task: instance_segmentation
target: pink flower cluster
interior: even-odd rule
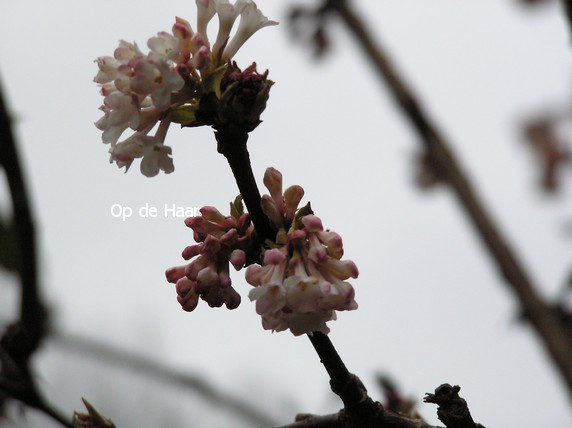
[[[196,0],[198,11],[196,33],[185,19],[177,17],[171,33],[161,32],[148,40],[147,45],[150,50],[146,55],[135,45],[122,40],[112,56],[103,56],[96,60],[99,70],[94,79],[100,85],[104,101],[101,109],[105,115],[95,124],[103,132],[102,141],[110,145],[111,161],[128,170],[135,158],[142,158],[141,172],[148,177],[157,175],[161,169],[167,174],[174,170],[170,147],[163,145],[170,122],[178,120],[172,114],[175,109],[188,113],[194,110],[202,93],[217,92],[218,88],[210,87],[218,80],[211,78],[214,73],[219,73],[247,39],[259,29],[277,23],[266,18],[252,0],[238,0],[233,5],[227,0]],[[211,51],[207,34],[207,25],[216,14],[219,20],[219,33]],[[121,136],[129,128],[135,131],[130,137],[118,143]],[[229,38],[233,25],[240,15],[240,23],[233,37]],[[148,135],[160,121],[159,127],[154,135]]]
[[[319,331],[328,334],[327,321],[336,319],[336,311],[351,310],[358,308],[354,298],[354,289],[345,279],[358,277],[358,269],[352,261],[342,261],[343,249],[341,236],[332,231],[324,230],[320,219],[312,214],[305,214],[304,208],[295,213],[304,192],[300,186],[291,186],[282,193],[282,177],[279,171],[269,167],[263,181],[270,192],[270,196],[265,195],[262,200],[262,206],[265,213],[272,221],[278,230],[276,241],[278,248],[269,249],[264,252],[263,265],[250,265],[246,271],[246,280],[255,287],[249,294],[250,299],[256,301],[256,311],[262,318],[263,327],[268,330],[281,331],[288,329],[295,335]]]
[[[267,243],[262,255],[262,265],[250,264],[245,273],[247,282],[255,287],[249,294],[250,299],[256,302],[256,311],[261,316],[264,329],[276,331],[290,330],[295,336],[318,331],[328,334],[327,321],[336,320],[336,311],[353,310],[357,308],[352,285],[345,280],[358,277],[358,269],[351,260],[341,260],[343,253],[342,239],[337,233],[324,229],[320,219],[313,215],[309,206],[297,209],[305,191],[299,186],[291,186],[282,193],[282,174],[274,168],[267,168],[263,181],[271,195],[264,195],[261,202],[263,211],[270,219],[277,231],[275,242]],[[213,207],[201,208],[201,216],[188,218],[185,224],[194,230],[194,239],[200,244],[187,247],[182,253],[185,260],[196,257],[190,264],[169,269],[166,273],[169,282],[175,283],[179,302],[186,311],[194,311],[200,297],[212,307],[219,307],[225,304],[231,310],[240,304],[240,296],[231,286],[229,274],[229,262],[238,271],[250,260],[257,258],[258,249],[254,247],[251,237],[254,231],[247,214],[243,213],[242,202],[238,200],[231,204],[231,216],[225,217]]]
[[[187,218],[184,223],[194,231],[194,240],[199,243],[185,248],[182,255],[185,260],[194,259],[187,265],[174,267],[166,271],[166,276],[168,281],[175,284],[179,302],[185,311],[193,311],[197,306],[199,297],[208,303],[212,307],[221,307],[224,303],[228,309],[234,309],[239,306],[241,299],[239,294],[232,288],[229,273],[229,262],[238,271],[245,265],[246,255],[251,243],[251,234],[253,230],[248,214],[235,212],[232,216],[223,216],[216,208],[207,206],[201,209],[201,216]]]

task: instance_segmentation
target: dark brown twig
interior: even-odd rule
[[[341,18],[362,49],[382,80],[386,83],[402,113],[418,133],[425,148],[436,170],[444,177],[490,253],[501,274],[519,302],[522,312],[543,342],[555,365],[559,371],[572,394],[572,341],[566,327],[559,319],[555,310],[540,297],[523,266],[476,194],[473,187],[450,148],[450,144],[445,139],[423,109],[378,42],[373,39],[364,22],[352,9],[346,0],[326,0],[325,6],[319,12],[334,12]]]
[[[440,428],[429,424],[420,418],[393,411],[385,410],[374,420],[359,424],[348,424],[343,410],[335,414],[320,416],[304,414],[298,415],[294,423],[281,426],[276,428],[345,428],[349,427],[372,428]],[[447,428],[485,428],[481,425],[474,422],[465,400],[457,395],[461,387],[444,384],[436,389],[434,394],[426,394],[425,402],[437,404],[439,406],[437,412],[439,418]]]
[[[330,340],[325,334],[319,332],[315,332],[309,337],[325,368],[330,378],[330,384],[332,391],[340,397],[344,404],[344,418],[352,420],[352,424],[359,427],[359,422],[363,423],[379,419],[383,411],[383,407],[379,403],[375,402],[368,396],[366,388],[361,382],[358,377],[349,372]]]
[[[21,282],[20,319],[20,323],[25,331],[26,339],[26,349],[20,349],[23,359],[27,359],[37,347],[45,331],[46,311],[39,294],[37,268],[37,256],[34,225],[24,178],[11,125],[11,120],[1,90],[0,92],[0,163],[5,171],[10,191],[13,208],[13,225],[17,239],[17,269]]]
[[[217,131],[215,134],[218,144],[218,151],[225,156],[230,166],[243,199],[255,228],[259,241],[262,243],[268,239],[274,240],[275,234],[270,226],[270,222],[266,215],[262,211],[260,202],[261,198],[254,176],[251,166],[250,159],[247,147],[248,133],[239,134],[229,133],[222,131]]]

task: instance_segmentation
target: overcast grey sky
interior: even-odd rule
[[[214,205],[224,212],[238,192],[225,159],[218,154],[211,129],[171,129],[166,143],[173,147],[175,173],[148,179],[135,166],[126,175],[108,162],[108,154],[94,125],[102,99],[93,80],[96,56],[111,55],[120,38],[143,45],[158,31],[170,30],[176,15],[195,21],[194,1],[2,1],[0,18],[0,73],[14,114],[37,219],[41,247],[42,281],[59,329],[98,338],[192,372],[200,372],[220,388],[248,399],[286,424],[298,412],[326,413],[340,408],[329,389],[326,374],[306,337],[264,331],[247,295],[250,288],[239,273],[232,278],[244,301],[236,311],[210,309],[203,303],[190,315],[179,309],[173,287],[165,282],[164,269],[181,263],[180,251],[194,240],[181,219],[162,216],[164,204],[194,207]],[[261,126],[252,133],[249,144],[254,171],[260,183],[268,165],[283,171],[285,185],[301,184],[323,224],[343,235],[346,257],[355,261],[361,274],[353,283],[360,308],[331,323],[331,338],[348,367],[363,379],[374,397],[379,397],[373,378],[379,370],[388,373],[417,400],[443,382],[459,384],[476,420],[490,427],[572,426],[572,413],[565,389],[532,331],[517,322],[516,306],[452,196],[443,188],[423,194],[413,184],[416,137],[394,109],[387,94],[341,26],[333,25],[334,51],[318,65],[288,34],[285,15],[289,1],[258,0],[259,7],[280,26],[262,29],[239,52],[236,59],[242,67],[254,60],[275,82]],[[533,162],[520,140],[519,122],[552,104],[567,105],[572,87],[570,37],[556,4],[534,12],[522,10],[509,0],[413,0],[391,1],[361,0],[354,3],[391,52],[399,66],[450,140],[481,194],[545,294],[556,295],[571,265],[571,240],[563,238],[562,227],[572,217],[570,180],[558,197],[548,198],[536,191]],[[219,412],[194,395],[68,355],[49,343],[36,360],[41,386],[61,410],[79,409],[83,395],[120,427],[241,427],[242,421],[229,422],[229,413]],[[136,209],[146,204],[160,208],[158,219],[131,218],[124,222],[109,213],[114,203]],[[0,314],[10,314],[16,288],[0,287]],[[47,427],[44,417],[31,415],[12,426]],[[437,423],[434,405],[420,405],[419,410],[430,422]]]

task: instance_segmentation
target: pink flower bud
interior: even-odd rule
[[[303,224],[308,232],[319,232],[323,230],[323,227],[320,218],[310,214],[303,217],[301,220]]]
[[[185,248],[182,253],[182,256],[184,260],[189,260],[197,255],[201,253],[202,246],[198,245],[193,245]]]
[[[211,255],[213,255],[217,253],[221,249],[221,245],[220,241],[216,237],[212,235],[208,235],[204,242],[203,253],[207,253]]]
[[[283,212],[283,206],[282,183],[282,174],[276,168],[270,167],[266,169],[263,180],[265,186],[269,191],[272,198],[274,200],[279,211]]]
[[[211,267],[206,267],[199,272],[197,276],[197,284],[201,286],[201,287],[210,286],[217,284],[219,280],[218,274],[217,274],[216,270]]]
[[[231,229],[223,235],[220,239],[220,243],[224,245],[231,246],[238,242],[239,238],[238,232],[237,229],[233,228],[234,229]]]
[[[187,278],[183,278],[177,282],[176,287],[176,291],[178,295],[177,299],[179,303],[185,311],[190,312],[194,310],[198,303],[199,295],[194,291],[195,283]]]
[[[344,280],[350,277],[354,278],[358,277],[359,273],[358,269],[354,262],[350,260],[343,261],[334,259],[327,260],[327,266],[330,272],[338,278]]]
[[[278,265],[284,262],[286,257],[284,253],[278,249],[269,249],[271,250],[267,250],[264,254],[264,264],[267,265]]]
[[[295,185],[286,189],[284,193],[285,215],[286,220],[289,224],[294,218],[296,210],[300,202],[304,195],[304,190],[301,186]]]
[[[230,258],[229,259],[234,268],[238,271],[243,267],[246,261],[246,254],[243,250],[237,249],[230,254]]]
[[[200,209],[200,211],[204,219],[208,221],[213,223],[218,224],[224,223],[225,219],[225,218],[215,207],[209,206],[205,206]]]
[[[341,236],[335,232],[331,231],[322,231],[317,233],[317,235],[321,242],[327,246],[327,251],[330,256],[334,258],[339,259],[343,256],[343,244]]]
[[[251,223],[250,217],[248,213],[243,213],[240,217],[238,221],[238,228],[239,232],[243,233],[250,227]]]
[[[262,267],[258,265],[250,265],[246,270],[245,274],[245,278],[248,283],[254,286],[257,286],[261,284],[262,277],[263,271],[262,272]]]
[[[241,297],[235,290],[231,288],[229,294],[225,303],[226,307],[230,310],[236,309],[240,304],[241,302]]]
[[[168,282],[171,283],[176,283],[177,281],[185,276],[185,266],[180,266],[176,267],[173,267],[166,270],[165,274]]]
[[[277,228],[283,227],[283,216],[279,210],[274,199],[267,195],[263,195],[261,199],[261,208],[264,213],[272,222]]]
[[[211,57],[209,48],[207,46],[203,46],[194,53],[191,61],[191,65],[198,70],[202,70],[208,67],[210,63]]]

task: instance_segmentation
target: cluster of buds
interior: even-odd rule
[[[241,298],[231,285],[229,270],[229,263],[238,271],[244,267],[246,260],[246,253],[251,247],[251,235],[253,230],[248,213],[244,213],[241,199],[237,198],[231,205],[231,215],[225,217],[214,207],[203,207],[200,211],[202,216],[190,217],[185,220],[186,225],[193,230],[195,240],[198,244],[189,246],[183,250],[182,256],[186,260],[194,259],[187,265],[174,267],[166,271],[166,276],[168,281],[175,284],[179,302],[185,311],[193,311],[197,306],[199,297],[208,303],[212,307],[220,307],[224,304],[229,309],[234,309],[239,306]]]
[[[354,298],[354,289],[345,279],[358,277],[358,269],[352,261],[342,261],[343,250],[342,239],[337,233],[324,229],[320,219],[312,214],[309,204],[301,209],[297,209],[305,191],[299,186],[291,186],[282,193],[282,174],[273,168],[268,168],[263,181],[271,194],[262,197],[262,209],[277,229],[275,248],[268,249],[264,252],[263,265],[250,265],[246,271],[246,280],[255,287],[249,294],[250,299],[256,301],[256,311],[262,318],[263,327],[268,330],[281,331],[288,329],[295,335],[318,331],[328,334],[327,321],[336,319],[336,311],[351,310],[358,308]]]
[[[268,239],[262,252],[262,265],[252,263],[247,267],[245,276],[248,283],[255,287],[249,294],[250,299],[256,302],[256,311],[262,318],[262,324],[265,329],[275,331],[289,330],[296,335],[318,331],[328,334],[327,321],[336,320],[336,311],[352,310],[358,308],[354,298],[354,288],[345,280],[358,277],[358,269],[351,260],[342,261],[343,251],[342,239],[337,233],[324,229],[320,219],[313,214],[309,205],[298,208],[305,191],[299,186],[291,186],[282,193],[282,174],[274,168],[267,168],[264,178],[264,183],[271,195],[264,195],[261,200],[262,209],[277,231],[274,242]],[[260,249],[255,247],[253,236],[254,229],[239,197],[231,205],[231,215],[226,217],[212,207],[201,208],[202,216],[186,218],[186,223],[194,232],[194,239],[200,244],[187,247],[182,253],[186,260],[199,256],[188,265],[171,268],[166,273],[168,281],[176,284],[178,299],[184,310],[191,311],[196,308],[199,297],[206,301],[212,307],[219,307],[225,304],[230,309],[237,307],[241,298],[232,287],[229,275],[229,263],[239,270],[248,263],[258,259]]]
[[[110,161],[128,170],[135,158],[142,158],[141,171],[145,176],[156,176],[161,169],[167,174],[174,170],[170,147],[163,145],[170,123],[174,122],[186,126],[210,125],[218,129],[226,127],[228,118],[240,117],[238,124],[248,132],[258,125],[272,82],[267,79],[267,74],[259,75],[254,65],[242,72],[230,61],[245,41],[261,28],[278,24],[266,18],[252,0],[238,0],[233,5],[227,0],[196,0],[198,11],[196,33],[185,19],[177,17],[171,33],[161,32],[147,41],[150,52],[144,54],[135,43],[121,41],[113,56],[104,56],[96,60],[99,70],[94,80],[100,84],[104,102],[101,108],[105,115],[95,124],[103,132],[102,141],[111,145]],[[212,49],[207,34],[207,25],[216,14],[219,21],[219,31]],[[135,131],[131,136],[119,142],[121,135],[129,128]],[[231,30],[239,16],[241,21],[234,35],[230,38]],[[159,124],[154,135],[148,135]]]

